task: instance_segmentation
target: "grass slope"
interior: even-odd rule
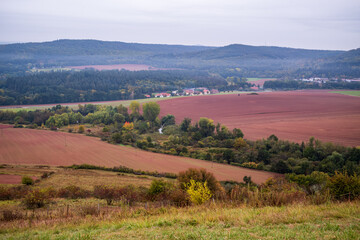
[[[360,91],[331,91],[331,93],[335,93],[351,96],[355,96],[360,97]]]
[[[86,218],[82,221],[64,221],[52,227],[47,226],[46,223],[34,228],[24,228],[2,229],[0,233],[0,239],[359,239],[360,233],[360,205],[358,201],[351,203],[337,203],[317,206],[311,205],[295,205],[284,207],[271,207],[259,208],[218,206],[213,204],[183,208],[160,208],[156,213],[145,209],[136,211],[132,215],[124,217],[118,216],[113,216],[109,219],[104,219],[93,217]]]

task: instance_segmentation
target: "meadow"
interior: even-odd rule
[[[108,215],[90,216],[79,218],[66,217],[52,224],[50,220],[45,220],[37,224],[28,221],[16,226],[0,227],[0,239],[359,239],[360,231],[359,221],[360,217],[360,204],[356,202],[349,202],[318,205],[305,205],[299,204],[281,207],[272,207],[254,208],[243,206],[235,206],[212,203],[205,205],[185,208],[163,207],[149,209],[141,208],[132,211],[125,208],[120,212]]]

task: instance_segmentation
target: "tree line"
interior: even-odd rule
[[[187,71],[181,70],[175,71],[134,71],[136,72],[121,70],[103,71],[86,70],[88,71],[72,72],[72,71],[29,74],[24,76],[10,77],[0,82],[0,105],[44,104],[49,103],[72,102],[97,101],[137,99],[145,98],[145,95],[150,95],[153,93],[171,91],[187,88],[201,87],[214,88],[225,90],[234,90],[240,87],[248,88],[252,86],[244,80],[235,82],[230,85],[225,79],[219,76],[211,75],[205,71]]]

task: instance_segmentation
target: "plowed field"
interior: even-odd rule
[[[129,147],[112,145],[101,141],[97,138],[89,137],[83,135],[41,130],[6,128],[2,128],[0,135],[0,164],[24,164],[35,165],[66,166],[74,164],[88,164],[111,167],[122,165],[131,168],[152,171],[177,173],[190,168],[204,168],[214,173],[218,180],[231,180],[242,181],[244,176],[251,176],[254,183],[263,183],[267,178],[277,175],[274,173],[266,172],[220,164],[194,159],[154,153],[144,151]]]
[[[224,95],[193,97],[170,99],[159,102],[161,109],[161,115],[171,114],[175,115],[177,123],[181,122],[184,117],[190,117],[193,121],[198,121],[200,117],[207,117],[223,124],[230,128],[241,128],[245,135],[245,138],[254,140],[264,138],[274,134],[280,138],[298,142],[306,141],[312,136],[324,141],[328,141],[350,146],[360,146],[360,98],[356,97],[343,95],[318,90],[316,91],[300,91],[278,92],[259,93],[258,95],[249,95],[245,94],[235,95]]]

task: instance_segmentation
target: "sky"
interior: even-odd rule
[[[0,42],[40,42],[61,39],[94,39],[112,41],[191,45],[222,46],[236,43],[260,46],[275,46],[314,49],[343,50],[355,49],[360,47],[360,0],[354,0],[184,0],[74,0],[0,0]]]

